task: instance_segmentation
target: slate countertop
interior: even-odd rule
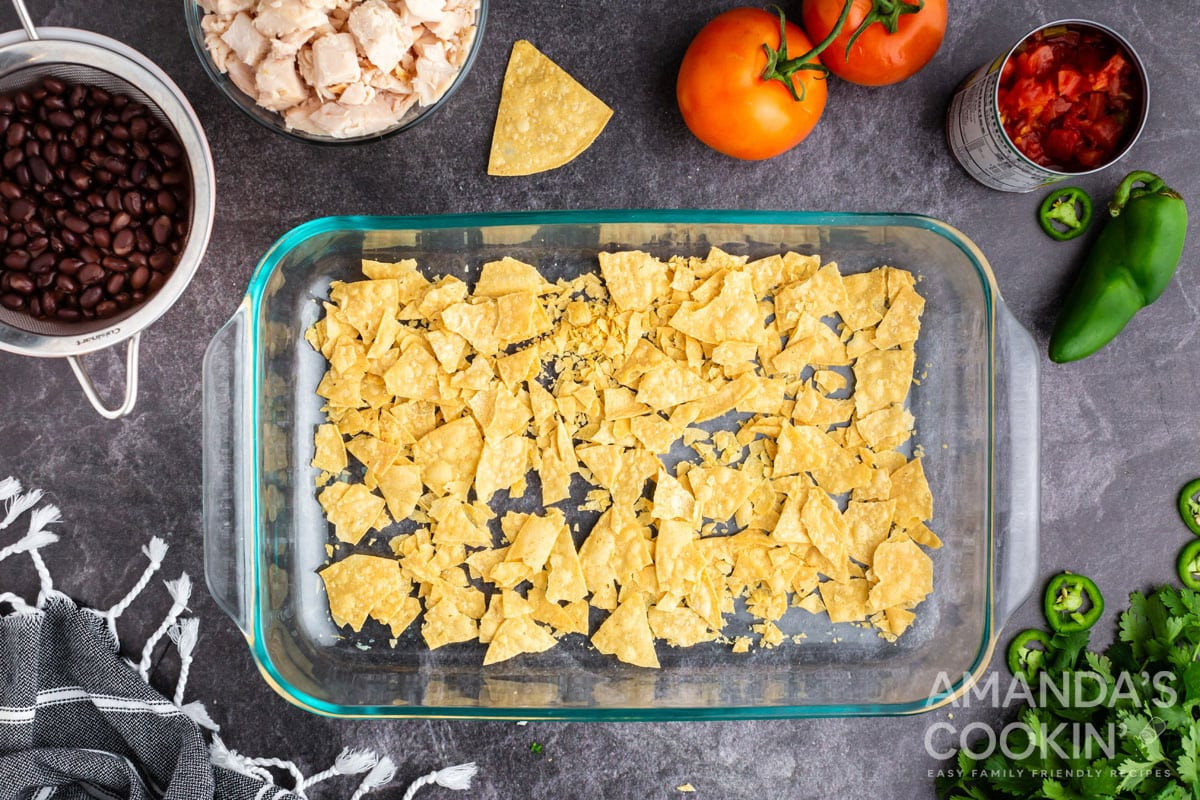
[[[217,171],[218,208],[208,256],[184,296],[142,339],[139,404],[129,418],[106,423],[92,412],[65,363],[0,354],[0,473],[45,489],[64,510],[63,541],[45,552],[60,589],[101,609],[116,601],[142,570],[141,546],[155,533],[173,545],[163,572],[202,574],[200,362],[206,343],[237,306],[257,259],[279,235],[300,222],[327,214],[412,214],[560,208],[682,207],[918,212],[945,220],[971,237],[988,257],[1009,308],[1044,348],[1057,305],[1084,252],[1085,242],[1056,244],[1038,231],[1034,211],[1041,196],[996,193],[972,181],[948,155],[942,129],[946,103],[960,80],[1037,24],[1064,17],[1091,17],[1120,31],[1139,49],[1152,79],[1151,112],[1144,134],[1121,165],[1077,181],[1100,201],[1129,168],[1152,169],[1188,198],[1200,197],[1200,105],[1192,101],[1200,54],[1194,25],[1161,25],[1161,19],[1188,19],[1188,0],[1136,0],[1106,4],[1029,0],[998,7],[986,0],[956,0],[943,47],[930,67],[900,86],[872,90],[834,81],[824,118],[807,142],[772,161],[742,164],[710,151],[690,136],[675,109],[675,71],[687,43],[705,21],[731,4],[707,0],[673,3],[493,0],[480,56],[466,82],[436,115],[410,131],[370,147],[319,148],[291,142],[256,125],[219,94],[202,71],[188,40],[179,1],[30,0],[37,24],[88,28],[136,47],[165,69],[187,94],[207,130]],[[244,753],[294,758],[311,773],[324,768],[344,744],[390,752],[401,766],[397,786],[436,767],[473,759],[482,767],[473,797],[643,798],[681,796],[674,787],[691,782],[700,798],[933,796],[931,772],[941,766],[923,743],[931,723],[1001,720],[1006,712],[973,704],[909,718],[669,724],[488,723],[441,721],[341,721],[314,717],[280,700],[258,675],[242,637],[202,589],[191,603],[203,626],[188,697],[204,700],[230,746]],[[1176,491],[1200,470],[1197,254],[1195,230],[1178,273],[1160,300],[1099,356],[1067,366],[1042,362],[1041,576],[1067,568],[1095,577],[1115,606],[1128,591],[1169,580],[1176,552],[1189,537],[1173,510]],[[492,124],[509,47],[526,37],[615,109],[612,122],[587,153],[560,170],[517,180],[485,175]],[[89,358],[108,393],[118,388],[115,356]],[[133,642],[158,623],[150,614],[124,622]],[[1010,623],[1009,632],[1038,623],[1038,609],[1029,602]],[[0,589],[28,587],[31,579],[4,566]],[[345,784],[317,796],[349,795]],[[372,796],[399,798],[398,787]],[[9,11],[0,26],[17,27]],[[797,19],[799,2],[784,6]]]

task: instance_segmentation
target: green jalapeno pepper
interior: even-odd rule
[[[1186,205],[1179,194],[1165,186],[1162,179],[1150,172],[1136,171],[1129,174],[1119,185],[1109,206],[1112,217],[1098,236],[1073,287],[1067,297],[1050,340],[1049,355],[1052,361],[1063,363],[1083,358],[1097,351],[1114,338],[1138,311],[1156,300],[1167,286],[1181,257],[1187,225]]]
[[[1093,205],[1090,197],[1083,189],[1071,186],[1057,189],[1044,199],[1039,209],[1038,218],[1044,232],[1052,238],[1059,241],[1066,241],[1076,238],[1084,233],[1090,224],[1093,214]]]
[[[1200,495],[1200,477],[1188,482],[1182,489],[1178,499],[1178,506],[1179,512],[1186,526],[1196,535],[1200,537],[1200,499],[1196,496]]]
[[[1049,626],[1055,633],[1071,633],[1090,629],[1103,613],[1104,607],[1103,597],[1095,583],[1085,576],[1064,572],[1051,579],[1044,596],[1044,612]],[[1085,597],[1090,603],[1090,607],[1084,610]]]
[[[1181,552],[1177,560],[1177,570],[1179,578],[1185,587],[1195,590],[1200,590],[1200,540],[1195,540],[1186,545]]]
[[[1014,676],[1021,675],[1028,681],[1032,680],[1041,669],[1044,663],[1046,651],[1050,648],[1051,636],[1043,630],[1032,628],[1023,631],[1016,636],[1010,644],[1007,653],[1007,661],[1010,671]],[[1029,646],[1034,643],[1042,645],[1043,650]]]

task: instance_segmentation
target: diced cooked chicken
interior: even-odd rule
[[[339,138],[369,135],[393,128],[416,103],[426,107],[442,97],[459,73],[475,39],[479,0],[195,0],[208,12],[201,21],[206,47],[217,69],[227,73],[235,85],[266,109],[280,112],[288,129]]]
[[[256,82],[259,95],[258,104],[270,110],[281,111],[303,102],[308,96],[308,90],[297,71],[294,57],[266,59],[260,64],[256,73]]]
[[[458,71],[446,58],[444,45],[440,41],[435,45],[416,45],[419,56],[416,62],[416,75],[413,81],[413,89],[421,106],[431,105],[443,94],[453,80]]]
[[[331,87],[355,82],[359,80],[361,73],[354,37],[347,33],[324,35],[312,43],[313,67],[313,83],[319,89],[327,89]]]
[[[411,29],[402,24],[399,16],[382,0],[368,0],[351,11],[348,20],[348,29],[357,41],[361,50],[372,63],[384,72],[391,72],[413,44]]]
[[[359,81],[349,85],[343,90],[338,99],[338,102],[344,105],[349,105],[358,106],[365,105],[373,101],[377,94],[376,90],[363,81]]]
[[[315,35],[315,30],[297,31],[271,40],[271,52],[270,57],[274,59],[283,58],[294,58],[301,50]]]
[[[417,22],[435,22],[441,18],[446,0],[403,0],[404,6],[411,18]]]
[[[205,34],[205,40],[206,48],[210,55],[217,70],[222,73],[226,73],[228,69],[228,62],[237,58],[232,50],[221,39],[218,33],[213,32]]]
[[[425,27],[442,41],[449,41],[460,30],[469,25],[474,16],[474,12],[469,9],[446,10],[436,21],[429,21],[425,23]]]
[[[254,7],[256,0],[199,0],[199,5],[209,14],[227,15],[250,10]]]
[[[221,36],[222,41],[230,47],[241,61],[251,67],[255,67],[262,59],[270,48],[270,42],[255,28],[251,17],[244,11],[235,16],[230,26]]]
[[[257,101],[257,89],[253,70],[248,65],[235,58],[229,60],[227,64],[227,74],[238,89]]]
[[[261,0],[254,21],[255,26],[261,34],[267,37],[280,37],[300,31],[327,26],[327,15],[323,10],[310,7],[300,0]]]

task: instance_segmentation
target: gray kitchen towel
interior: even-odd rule
[[[165,585],[173,601],[165,619],[144,645],[139,662],[122,657],[116,621],[151,583],[168,549],[156,536],[143,551],[148,560],[142,576],[121,601],[105,612],[79,606],[56,589],[39,549],[58,540],[48,528],[60,520],[57,507],[40,504],[41,491],[22,492],[20,483],[11,478],[0,482],[0,535],[27,515],[25,537],[0,548],[0,560],[28,556],[41,585],[34,605],[0,585],[0,800],[72,800],[88,798],[127,798],[131,800],[303,800],[313,785],[340,775],[367,773],[350,799],[354,800],[392,781],[396,767],[389,757],[344,748],[331,768],[307,778],[290,760],[247,757],[227,748],[216,734],[217,727],[200,703],[182,703],[198,631],[197,618],[184,617],[192,584],[186,573]],[[179,671],[172,699],[152,687],[149,676],[154,651],[165,636],[179,652]],[[415,781],[403,797],[407,800],[421,787],[435,784],[451,789],[467,789],[476,770],[474,763],[439,770]],[[291,789],[275,786],[273,770],[290,775]]]

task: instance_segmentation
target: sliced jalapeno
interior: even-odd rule
[[[1200,590],[1200,539],[1191,542],[1183,548],[1177,560],[1177,569],[1179,577],[1184,586],[1194,590]]]
[[[1086,630],[1092,627],[1103,613],[1104,605],[1103,597],[1095,583],[1085,576],[1064,572],[1051,579],[1044,596],[1044,611],[1049,627],[1056,633],[1071,633]],[[1085,599],[1089,605],[1085,609]]]
[[[1083,190],[1077,187],[1064,187],[1051,192],[1043,201],[1039,209],[1038,216],[1042,229],[1052,238],[1059,241],[1071,240],[1083,234],[1091,222],[1093,214],[1093,205],[1090,196]]]
[[[1179,512],[1184,522],[1193,533],[1200,537],[1200,501],[1197,497],[1200,492],[1200,477],[1189,482],[1182,488],[1178,500]]]
[[[1021,675],[1028,681],[1032,680],[1042,668],[1046,657],[1046,650],[1050,648],[1051,636],[1041,629],[1030,628],[1019,633],[1010,643],[1007,653],[1007,660],[1010,671],[1014,676]],[[1040,644],[1042,649],[1031,647],[1032,644]]]

